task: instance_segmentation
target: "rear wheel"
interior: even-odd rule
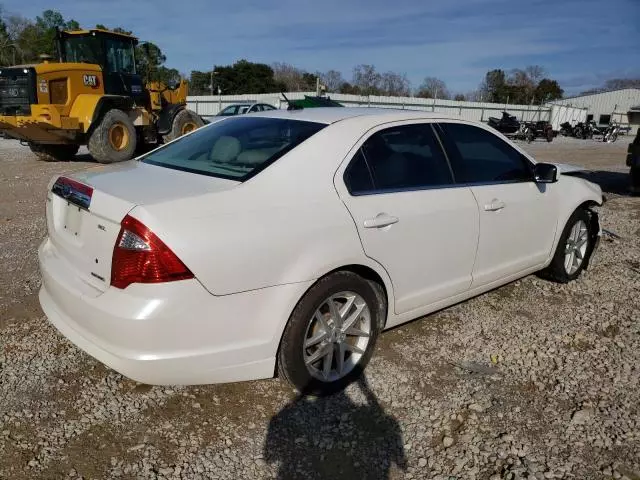
[[[124,111],[116,109],[112,109],[105,114],[102,119],[89,138],[88,147],[91,154],[95,160],[101,163],[111,163],[123,161],[131,159],[136,151],[137,141],[137,136],[135,128],[132,121]]]
[[[68,145],[46,144],[40,144],[30,143],[29,146],[32,152],[37,156],[39,160],[48,161],[60,161],[71,160],[77,153],[79,149],[79,145]]]
[[[593,249],[593,232],[591,232],[592,224],[589,214],[586,210],[581,208],[575,211],[569,219],[563,231],[551,263],[546,269],[541,272],[542,276],[554,281],[561,283],[566,283],[570,281],[575,280],[586,266]]]
[[[198,115],[188,109],[184,109],[177,113],[172,123],[172,127],[170,133],[164,137],[164,141],[168,142],[180,137],[197,129],[204,125],[204,123]]]
[[[386,301],[380,287],[352,272],[343,271],[328,275],[312,286],[295,308],[285,329],[278,354],[278,372],[303,394],[329,394],[345,387],[359,376],[371,357],[386,311]]]
[[[552,142],[554,137],[554,134],[552,129],[547,129],[546,134],[546,138],[547,142]]]

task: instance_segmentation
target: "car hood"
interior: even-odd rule
[[[557,168],[559,173],[562,174],[578,172],[583,171],[588,171],[590,170],[586,168],[581,166],[569,164],[552,162]]]

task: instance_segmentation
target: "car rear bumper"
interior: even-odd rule
[[[93,357],[122,374],[139,382],[161,385],[218,383],[272,377],[275,369],[275,359],[281,333],[294,306],[311,282],[292,284],[218,297],[208,293],[196,279],[152,285],[134,284],[123,290],[110,287],[103,293],[79,282],[76,274],[51,252],[52,247],[47,238],[40,247],[39,254],[43,282],[40,292],[40,303],[50,322],[70,341]]]

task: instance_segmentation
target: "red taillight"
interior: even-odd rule
[[[157,283],[194,278],[193,274],[182,262],[156,235],[137,219],[127,215],[121,223],[121,229],[114,248],[112,263],[111,285],[122,289],[133,283]]]

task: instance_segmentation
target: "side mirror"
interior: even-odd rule
[[[557,168],[554,164],[541,163],[537,163],[534,167],[534,178],[536,183],[553,183],[557,182]]]

